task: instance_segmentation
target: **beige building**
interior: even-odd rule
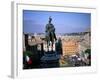
[[[72,55],[78,52],[78,45],[77,41],[73,40],[68,40],[70,41],[62,41],[62,43],[63,55]]]
[[[91,47],[91,40],[90,31],[88,32],[84,32],[83,31],[84,35],[80,35],[72,36],[73,35],[69,36],[63,36],[62,39],[62,43],[63,55],[72,55],[77,53],[81,53],[87,49],[90,49]]]

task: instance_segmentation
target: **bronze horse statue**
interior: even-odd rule
[[[51,48],[53,52],[53,47],[54,41],[58,40],[57,39],[55,33],[55,28],[53,24],[51,23],[52,19],[50,16],[49,19],[48,24],[46,24],[46,31],[45,29],[46,36],[47,48],[49,52],[50,41],[51,43]]]

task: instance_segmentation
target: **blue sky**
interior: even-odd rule
[[[83,32],[87,30],[87,29],[91,27],[91,14],[89,13],[82,13],[66,12],[57,12],[45,11],[41,11],[27,10],[23,10],[23,29],[24,33],[45,33],[45,27],[48,22],[49,16],[53,17],[52,18],[52,24],[54,24],[56,31],[56,33],[68,33],[79,32]]]

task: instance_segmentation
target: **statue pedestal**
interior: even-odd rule
[[[60,55],[55,52],[51,51],[48,51],[48,53],[47,51],[41,59],[41,64],[42,62],[41,66],[44,68],[50,68],[55,67],[59,67],[59,63]]]

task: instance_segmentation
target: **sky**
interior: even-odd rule
[[[45,11],[41,11],[27,10],[23,10],[23,32],[26,33],[45,33],[45,28],[47,23],[48,24],[49,17],[50,15],[52,19],[52,23],[54,26],[57,34],[58,33],[68,33],[79,32],[83,32],[90,28],[91,26],[91,13],[84,13],[68,12],[59,12]]]

